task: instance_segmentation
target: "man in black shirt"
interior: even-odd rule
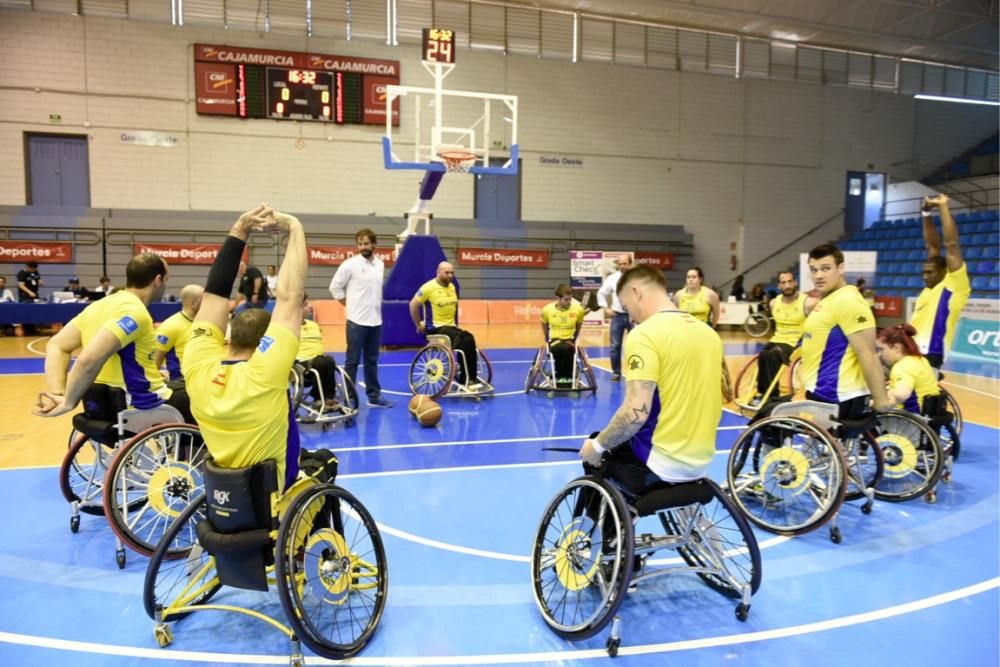
[[[38,263],[32,260],[25,263],[25,268],[19,271],[17,275],[19,303],[34,302],[38,297],[38,291],[42,281],[41,277],[37,269]]]
[[[73,293],[75,299],[84,301],[89,300],[90,295],[88,289],[80,287],[80,281],[78,277],[73,276],[68,279],[68,284],[65,288],[64,291]]]
[[[239,266],[240,283],[235,312],[237,309],[241,311],[246,308],[265,308],[268,299],[267,292],[267,284],[260,270],[252,266],[248,266],[242,261]]]

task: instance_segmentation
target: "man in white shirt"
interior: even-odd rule
[[[6,287],[6,278],[0,275],[0,303],[11,303],[15,302],[15,300],[11,290]]]
[[[393,403],[382,397],[377,368],[381,337],[382,320],[381,313],[384,264],[374,253],[377,240],[375,233],[368,228],[357,231],[356,240],[359,253],[348,259],[338,267],[329,287],[332,297],[345,306],[347,321],[346,330],[347,346],[345,370],[352,382],[356,381],[359,362],[363,353],[365,385],[368,407],[392,407]]]
[[[625,332],[633,328],[628,314],[622,306],[617,295],[617,286],[623,272],[629,269],[632,264],[631,253],[622,253],[616,261],[617,271],[607,276],[597,294],[598,305],[604,309],[605,316],[611,318],[610,327],[610,351],[612,371],[611,382],[620,382],[621,374],[621,358],[622,344]]]

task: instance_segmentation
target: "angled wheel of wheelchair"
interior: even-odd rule
[[[885,458],[885,474],[874,492],[877,498],[892,502],[900,502],[923,496],[934,489],[943,472],[945,456],[938,437],[923,418],[902,410],[893,410],[879,415],[876,436]]]
[[[730,598],[740,598],[742,594],[741,586],[749,585],[751,594],[756,593],[761,583],[762,569],[760,552],[756,538],[745,516],[722,489],[711,480],[705,479],[712,489],[713,497],[708,503],[666,510],[658,513],[662,525],[668,535],[678,536],[691,535],[693,540],[687,545],[678,547],[677,552],[690,567],[719,568],[723,574],[697,572],[698,576],[712,589]]]
[[[846,464],[841,447],[827,431],[808,421],[792,417],[772,416],[756,422],[740,435],[730,452],[727,468],[727,492],[751,523],[771,532],[786,535],[800,535],[819,528],[837,512],[844,499],[847,488]]]
[[[456,365],[451,350],[441,345],[433,343],[427,345],[419,351],[411,363],[409,374],[409,383],[411,391],[414,395],[423,394],[435,399],[445,394],[450,388],[456,374]]]
[[[945,399],[947,410],[953,417],[952,426],[956,435],[961,435],[964,424],[960,407],[954,396],[941,386],[940,390]]]
[[[561,637],[573,640],[585,639],[601,631],[612,619],[624,599],[632,569],[634,554],[634,538],[631,516],[620,491],[602,479],[588,475],[572,481],[552,499],[543,514],[533,546],[531,572],[535,602],[547,625]]]
[[[758,364],[759,354],[753,356],[738,372],[733,386],[734,402],[742,408],[749,405],[750,401],[756,396],[757,391]]]
[[[747,334],[755,338],[766,336],[771,331],[771,320],[765,313],[756,312],[748,315],[744,323],[744,328]]]
[[[805,388],[805,381],[803,375],[804,369],[800,357],[793,359],[787,370],[786,385],[790,388],[792,396],[797,396],[804,392]]]
[[[305,380],[304,376],[305,370],[303,366],[296,362],[291,369],[289,377],[289,395],[292,408],[297,412],[304,399],[305,391]]]
[[[865,497],[864,490],[877,487],[884,474],[884,455],[878,442],[872,433],[864,433],[859,436],[845,439],[842,443],[848,474],[848,487],[845,497],[845,501],[852,501]]]
[[[279,531],[275,561],[279,596],[289,623],[299,638],[317,654],[330,659],[344,659],[360,651],[370,639],[378,625],[385,605],[388,586],[388,569],[382,541],[375,522],[365,507],[350,492],[331,484],[322,484],[310,488],[297,497],[283,517]]]
[[[65,499],[70,503],[79,503],[79,511],[91,515],[104,515],[103,496],[104,479],[108,462],[114,454],[115,448],[92,440],[87,436],[74,430],[75,440],[70,446],[62,462],[59,474],[60,488]]]
[[[207,603],[221,586],[216,570],[213,557],[198,544],[193,517],[206,515],[206,498],[201,494],[185,507],[165,531],[163,538],[154,551],[148,564],[143,587],[143,602],[145,611],[151,619],[160,621],[157,617],[161,610],[184,607],[191,607]],[[163,621],[178,620],[188,615],[189,611],[173,613],[164,616]],[[169,552],[184,554],[178,559]]]
[[[543,343],[536,352],[529,368],[528,374],[525,380],[525,392],[527,393],[539,387],[539,383],[545,380],[545,366],[549,353],[548,346]]]
[[[589,357],[583,347],[577,346],[577,383],[580,389],[586,391],[592,391],[596,393],[598,386],[593,368],[589,361]]]
[[[203,465],[207,450],[198,428],[191,425],[163,424],[144,431],[121,447],[109,465],[104,486],[104,510],[114,531],[126,546],[144,555],[152,554],[173,522],[196,496],[204,492]],[[166,558],[180,557],[190,545],[185,544],[168,547]],[[191,517],[192,527],[204,516],[197,513]]]
[[[485,379],[486,382],[492,384],[493,376],[493,371],[491,363],[483,350],[477,347],[477,374],[480,379]]]

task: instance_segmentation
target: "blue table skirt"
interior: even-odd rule
[[[1,303],[0,308],[0,324],[38,324],[67,323],[84,309],[89,304],[83,303]],[[149,305],[149,309],[154,321],[159,322],[182,309],[180,302],[156,302]]]

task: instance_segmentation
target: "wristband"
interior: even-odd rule
[[[603,455],[608,450],[604,447],[602,445],[598,438],[596,436],[591,439],[591,443],[593,448],[599,455]]]
[[[932,217],[932,212],[927,210],[921,210],[921,213],[922,217],[928,218]]]

